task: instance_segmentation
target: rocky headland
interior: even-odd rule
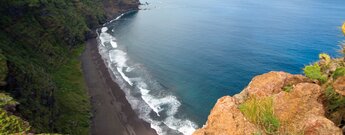
[[[303,70],[305,75],[295,75],[283,72],[271,72],[254,77],[247,87],[238,94],[231,96],[225,96],[219,99],[212,110],[205,125],[201,128],[195,131],[193,135],[259,135],[263,134],[296,135],[340,135],[344,133],[345,129],[345,57],[333,58],[322,52],[319,56],[320,60],[311,65],[306,66]],[[342,43],[340,52],[345,56],[345,44]],[[345,23],[342,28],[345,35]]]
[[[330,120],[326,118],[325,113],[326,111],[323,105],[322,96],[325,91],[321,87],[320,85],[314,83],[306,77],[299,75],[294,75],[283,72],[271,72],[254,77],[247,87],[240,93],[231,97],[232,96],[225,96],[219,99],[209,115],[206,125],[194,133],[196,135],[242,135],[246,134],[251,135],[257,133],[266,133],[265,128],[254,122],[244,114],[241,111],[240,106],[244,103],[252,98],[256,98],[258,104],[260,99],[271,98],[272,102],[272,110],[280,123],[278,127],[271,127],[276,128],[274,132],[282,134],[305,134],[311,135],[320,134],[324,135],[328,134],[331,135],[342,134],[342,130]],[[291,86],[290,90],[283,90],[287,86]],[[342,83],[345,84],[344,80]]]

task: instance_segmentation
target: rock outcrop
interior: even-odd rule
[[[138,10],[138,5],[140,4],[138,0],[102,0],[103,5],[105,13],[106,16],[108,20],[113,19],[119,15],[121,13],[123,13],[132,10]]]
[[[194,132],[195,135],[208,135],[206,134],[213,135],[232,135],[236,134],[241,135],[247,134],[249,135],[257,130],[256,126],[245,119],[244,115],[242,114],[238,108],[238,101],[236,98],[228,96],[224,96],[218,100],[215,106],[212,110],[210,115],[209,115],[207,123],[205,127]]]
[[[249,121],[242,113],[239,108],[239,106],[251,97],[272,97],[273,101],[273,105],[274,115],[278,118],[281,123],[279,129],[276,133],[279,134],[298,134],[313,135],[317,134],[328,135],[338,135],[342,134],[341,129],[334,125],[334,123],[325,117],[325,111],[320,98],[323,92],[319,85],[312,83],[312,81],[301,75],[294,75],[283,72],[270,72],[265,74],[254,77],[247,87],[240,93],[232,97],[226,96],[219,99],[209,115],[206,125],[194,132],[194,135],[240,135],[260,133],[265,134],[264,130],[259,126]],[[283,90],[287,87],[291,90]]]

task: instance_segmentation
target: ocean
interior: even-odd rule
[[[113,76],[113,80],[120,85],[133,109],[137,112],[140,118],[150,123],[152,127],[160,134],[191,134],[196,128],[200,128],[206,122],[207,117],[218,98],[227,95],[233,95],[241,91],[250,81],[252,77],[271,71],[283,71],[301,75],[304,66],[318,60],[318,53],[325,52],[334,57],[339,56],[337,52],[340,42],[345,39],[341,32],[340,27],[345,20],[345,0],[339,0],[326,1],[322,0],[290,0],[286,1],[274,0],[201,0],[195,1],[173,0],[148,0],[142,2],[141,11],[128,13],[105,25],[99,31],[99,51]]]

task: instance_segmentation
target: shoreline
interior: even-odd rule
[[[86,46],[84,51],[81,56],[82,65],[82,69],[87,86],[91,102],[92,108],[91,130],[91,134],[96,135],[110,135],[115,134],[136,135],[157,135],[156,131],[150,127],[150,123],[148,123],[138,117],[138,116],[131,107],[126,98],[124,93],[117,83],[112,80],[110,73],[98,51],[98,46],[97,37],[86,39]]]

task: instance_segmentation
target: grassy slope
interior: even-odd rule
[[[60,110],[59,114],[63,114],[59,118],[60,120],[54,123],[58,129],[59,127],[58,131],[65,131],[69,133],[84,134],[88,134],[89,130],[90,109],[90,105],[89,98],[86,92],[85,84],[81,69],[81,63],[78,58],[81,53],[84,49],[84,46],[74,49],[71,55],[71,59],[68,60],[65,65],[61,66],[57,71],[53,73],[53,80],[55,81],[59,91],[57,91],[55,95],[57,103],[57,106]]]

